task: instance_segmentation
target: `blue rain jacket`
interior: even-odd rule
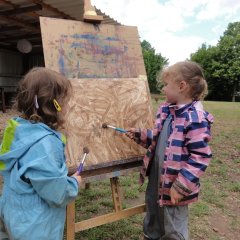
[[[66,165],[64,151],[65,141],[63,135],[56,131],[41,123],[32,123],[21,118],[14,118],[9,121],[4,133],[3,141],[0,147],[0,174],[3,175],[4,183],[2,195],[0,199],[0,216],[4,222],[11,240],[59,240],[63,238],[63,234],[66,211],[66,205],[78,195],[78,184],[75,178],[67,176],[68,171]]]

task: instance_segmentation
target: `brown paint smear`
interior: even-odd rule
[[[83,147],[88,147],[90,152],[85,163],[87,166],[92,165],[139,156],[145,154],[145,149],[138,145],[123,134],[111,129],[105,129],[101,127],[104,122],[114,126],[126,129],[133,127],[152,127],[152,112],[148,89],[146,80],[134,79],[73,79],[72,82],[74,91],[72,98],[68,106],[68,112],[66,115],[66,124],[65,129],[67,133],[67,142],[66,151],[68,168],[78,165],[83,153]]]

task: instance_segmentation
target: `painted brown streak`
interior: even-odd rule
[[[85,146],[91,149],[86,165],[93,165],[121,159],[125,159],[144,155],[145,150],[141,147],[126,137],[124,134],[102,128],[102,123],[107,122],[114,126],[117,126],[126,129],[133,127],[152,127],[152,113],[145,81],[133,78],[131,79],[126,79],[72,79],[74,93],[68,107],[68,112],[66,115],[66,120],[67,144],[66,151],[68,167],[73,167],[79,164],[78,160],[82,153],[82,147]]]

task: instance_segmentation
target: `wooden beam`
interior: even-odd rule
[[[14,36],[7,37],[6,35],[4,38],[0,38],[0,41],[7,41],[11,42],[12,41],[16,41],[20,39],[24,39],[23,38],[30,40],[28,39],[37,39],[41,38],[41,34],[39,33],[34,33],[32,34],[23,34],[19,35],[12,37]]]
[[[16,8],[9,10],[0,11],[0,15],[7,16],[11,15],[15,15],[29,12],[42,10],[42,6],[38,4],[32,6],[22,7]]]
[[[48,4],[43,2],[42,0],[28,0],[28,2],[29,2],[42,5],[43,8],[59,15],[63,17],[64,18],[69,19],[76,20],[76,19],[67,14],[65,14],[65,13],[61,11],[56,8],[55,8]]]
[[[4,89],[2,86],[0,89],[1,95],[0,93],[2,108],[2,112],[5,113],[6,112],[5,99]]]
[[[13,9],[15,9],[19,7],[19,5],[13,3],[7,0],[0,0],[0,2],[5,4],[6,5],[13,7]],[[40,15],[36,14],[38,13],[32,12],[27,12],[29,13],[24,13],[27,15],[38,19]]]
[[[5,45],[0,44],[0,49],[13,51],[14,49],[16,52],[16,46],[10,45],[7,46]]]
[[[99,24],[103,20],[103,16],[97,15],[95,8],[93,7],[90,0],[84,0],[84,11],[83,20],[86,22],[95,23]]]
[[[5,21],[8,22],[10,21],[11,22],[18,26],[20,26],[25,29],[29,31],[38,32],[40,33],[40,29],[39,29],[35,27],[30,24],[24,22],[16,18],[7,16],[0,16],[0,19]]]
[[[14,7],[17,6],[15,4],[7,0],[0,0],[0,2],[5,4],[6,5]]]
[[[6,27],[0,27],[0,33],[1,33],[13,30],[19,30],[19,28],[15,26],[10,26]]]
[[[84,230],[99,226],[126,218],[133,216],[133,215],[145,212],[145,204],[130,208],[120,211],[113,213],[103,215],[93,218],[88,219],[80,222],[75,223],[75,232],[83,231]]]
[[[68,204],[67,206],[66,223],[66,230],[67,240],[74,240],[75,238],[75,199],[74,201]]]
[[[112,195],[114,206],[115,212],[121,211],[122,209],[121,196],[120,189],[119,178],[117,177],[112,177],[114,178],[110,178],[111,187]]]

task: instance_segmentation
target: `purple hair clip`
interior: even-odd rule
[[[34,96],[34,101],[36,109],[39,109],[39,103],[38,105],[37,95]]]

